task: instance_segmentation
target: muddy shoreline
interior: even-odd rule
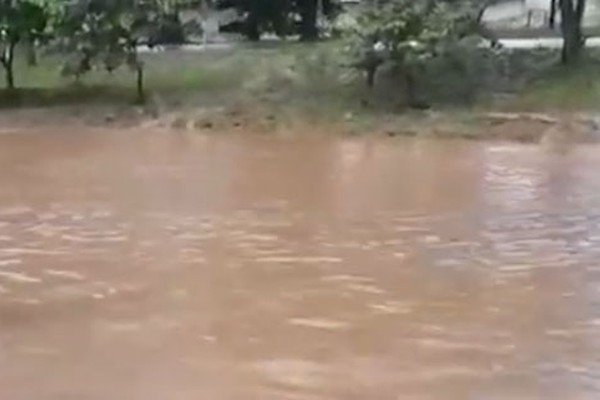
[[[392,137],[419,136],[449,139],[453,138],[475,140],[499,140],[528,143],[542,143],[547,140],[576,143],[597,141],[600,137],[600,118],[593,115],[570,113],[536,113],[473,111],[468,112],[442,111],[431,111],[390,115],[351,114],[327,118],[294,111],[278,113],[259,108],[248,108],[238,105],[222,107],[173,109],[158,112],[147,106],[124,107],[95,105],[91,106],[63,106],[47,108],[24,108],[0,111],[0,134],[14,134],[35,131],[61,132],[75,128],[77,132],[87,132],[123,130],[136,130],[165,132],[170,131],[203,134],[241,133],[256,134],[297,135],[317,134],[363,136],[368,135]]]

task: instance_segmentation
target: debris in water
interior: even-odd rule
[[[292,325],[313,328],[329,330],[340,330],[349,328],[349,324],[345,322],[327,319],[320,319],[316,318],[312,319],[308,318],[292,318],[287,321]]]

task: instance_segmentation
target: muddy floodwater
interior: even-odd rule
[[[599,399],[600,395],[600,146],[588,145],[557,152],[536,145],[388,138],[221,136],[137,133],[38,132],[0,136],[0,400],[327,400]]]

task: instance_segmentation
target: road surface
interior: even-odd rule
[[[561,48],[563,41],[561,38],[541,38],[537,39],[501,39],[500,41],[505,48],[514,49],[523,49],[546,48]],[[600,37],[594,37],[592,38],[588,38],[586,42],[586,47],[593,48],[600,47]]]
[[[199,44],[190,44],[179,46],[158,46],[152,49],[145,47],[140,47],[139,50],[142,53],[165,52],[174,51],[197,52],[211,51],[230,50],[244,45],[244,42],[226,42],[224,43],[212,43],[207,45]],[[533,49],[540,48],[557,49],[562,47],[562,38],[539,38],[535,39],[529,38],[525,39],[509,38],[504,39],[500,39],[500,43],[507,49]],[[600,47],[600,37],[592,37],[587,39],[586,43],[586,47],[591,48],[596,48]]]

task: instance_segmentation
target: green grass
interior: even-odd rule
[[[14,106],[65,104],[72,102],[131,102],[135,97],[135,75],[125,67],[110,74],[103,70],[95,70],[86,75],[78,82],[61,76],[62,61],[58,56],[42,57],[38,66],[29,67],[21,60],[16,60],[15,69],[17,91],[9,93],[5,90],[0,93],[0,103],[5,106],[16,105]],[[243,78],[238,69],[238,64],[231,60],[232,54],[205,55],[201,54],[187,54],[179,52],[157,54],[143,54],[146,65],[146,85],[148,92],[166,95],[179,95],[198,92],[206,93],[230,90],[240,86]]]
[[[498,130],[490,133],[482,114],[504,108],[513,111],[576,111],[597,109],[600,104],[600,64],[590,62],[570,71],[556,67],[556,54],[544,52],[511,53],[509,83],[526,82],[501,102],[484,98],[468,105],[457,91],[463,83],[442,69],[432,85],[452,94],[456,104],[440,103],[434,111],[409,111],[398,100],[403,94],[396,81],[382,74],[374,91],[367,90],[363,76],[348,68],[339,43],[297,44],[291,42],[265,45],[251,45],[232,50],[195,53],[174,50],[143,55],[146,67],[146,87],[152,101],[144,108],[128,107],[136,100],[135,75],[125,68],[109,75],[106,71],[93,71],[78,83],[60,76],[61,59],[57,57],[42,57],[38,67],[28,67],[20,59],[15,70],[19,90],[15,92],[0,91],[0,107],[37,107],[66,106],[63,111],[50,113],[62,118],[63,113],[81,115],[93,121],[132,121],[152,115],[168,126],[196,126],[205,122],[212,127],[206,131],[225,131],[242,126],[249,131],[270,132],[343,132],[349,134],[375,133],[388,136],[426,134],[432,137],[480,139],[489,135],[535,139],[536,132],[517,132],[508,124],[504,133]]]
[[[543,111],[594,111],[600,109],[600,62],[589,60],[577,67],[569,69],[557,65],[542,73],[534,80],[523,88],[512,103],[512,107],[520,109]]]
[[[343,83],[340,79],[347,79],[350,71],[341,67],[339,46],[330,43],[309,45],[292,43],[250,45],[235,49],[196,53],[173,50],[142,55],[146,66],[145,79],[147,92],[178,103],[198,104],[240,100],[251,102],[258,100],[277,106],[289,105],[309,110],[322,111],[324,104],[329,109],[346,110],[351,102],[356,103],[356,85]],[[56,56],[41,57],[39,66],[30,67],[18,58],[15,67],[16,82],[19,90],[11,93],[0,91],[0,105],[11,106],[45,105],[79,103],[131,102],[135,97],[135,75],[125,67],[110,74],[102,70],[95,70],[85,76],[76,85],[71,78],[61,77],[62,59]]]
[[[358,126],[369,126],[398,112],[389,100],[375,98],[376,94],[367,93],[362,76],[342,65],[347,64],[338,42],[303,44],[290,42],[242,46],[234,49],[195,53],[172,50],[142,55],[146,66],[146,87],[149,94],[156,95],[173,107],[210,107],[241,103],[264,109],[283,118],[293,118],[294,114],[309,118],[351,121]],[[9,107],[97,104],[131,104],[135,98],[135,76],[127,69],[121,69],[112,74],[99,70],[88,74],[78,84],[60,75],[62,59],[56,56],[43,56],[38,67],[29,67],[19,58],[15,68],[18,92],[0,91],[0,106]],[[600,104],[600,64],[590,62],[573,71],[545,67],[540,71],[531,69],[530,65],[540,65],[539,59],[529,62],[527,56],[518,56],[517,70],[530,71],[537,78],[514,93],[503,106],[519,110],[578,110],[597,109]],[[480,101],[476,106],[444,105],[439,106],[443,111],[445,106],[449,114],[476,113],[499,105]],[[383,90],[394,94],[399,91],[394,87],[383,85]],[[549,54],[540,59],[550,59],[555,55]]]

